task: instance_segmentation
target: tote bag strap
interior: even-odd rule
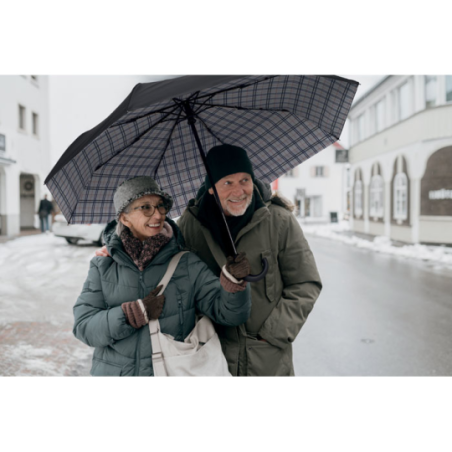
[[[164,285],[163,286],[158,295],[160,295],[163,293],[167,286],[174,273],[181,258],[184,254],[188,253],[188,251],[182,251],[173,256],[169,264],[165,274],[161,281],[160,282],[157,286],[162,285]]]
[[[163,356],[159,337],[160,327],[158,319],[149,321],[150,334],[152,347],[152,356],[154,372],[154,375],[162,376],[167,375],[163,360]],[[180,260],[183,255],[189,251],[182,251],[173,256],[170,262],[163,278],[157,286],[164,285],[158,295],[163,293],[175,271]]]

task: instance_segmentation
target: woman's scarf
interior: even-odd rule
[[[140,271],[143,271],[144,269],[149,263],[167,243],[171,240],[173,233],[171,226],[166,221],[161,232],[142,241],[134,236],[128,227],[125,227],[120,236],[122,242],[125,250],[131,258]]]

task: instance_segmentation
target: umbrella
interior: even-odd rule
[[[338,140],[358,86],[358,82],[335,76],[293,75],[254,76],[185,76],[163,81],[136,85],[130,94],[110,116],[97,126],[83,134],[70,145],[47,177],[45,182],[69,223],[104,223],[114,218],[113,194],[119,184],[128,178],[145,175],[153,177],[163,190],[171,194],[174,201],[172,216],[179,216],[197,192],[207,172],[204,151],[218,144],[230,143],[246,149],[253,166],[255,176],[265,182],[271,182],[326,147]],[[231,237],[231,255],[237,254]],[[217,203],[222,211],[216,190]]]

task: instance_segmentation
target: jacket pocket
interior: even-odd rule
[[[93,362],[90,374],[93,376],[121,376],[122,370],[122,366],[102,360],[97,358],[93,358]]]
[[[286,350],[274,346],[267,342],[261,341],[256,339],[246,338],[247,371],[247,376],[290,376],[290,365]]]
[[[275,302],[275,267],[273,263],[273,258],[271,250],[266,250],[261,253],[261,258],[266,258],[269,266],[268,271],[265,277],[265,292],[267,297],[270,302]]]

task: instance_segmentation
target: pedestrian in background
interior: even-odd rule
[[[38,210],[38,214],[40,219],[40,222],[41,232],[45,233],[43,232],[49,231],[49,216],[54,209],[53,204],[47,199],[47,195],[44,195],[44,199],[41,200],[40,203]]]

